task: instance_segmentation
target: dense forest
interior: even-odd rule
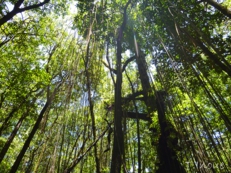
[[[231,172],[231,22],[231,0],[29,0],[0,0],[0,173],[120,173],[226,173]]]

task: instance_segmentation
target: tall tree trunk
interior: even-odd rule
[[[121,63],[122,55],[122,45],[123,33],[125,29],[126,25],[127,15],[127,9],[128,5],[132,2],[129,0],[124,7],[123,22],[121,26],[118,30],[117,45],[117,61],[116,68],[117,74],[115,90],[115,102],[114,121],[114,138],[112,156],[111,167],[110,172],[113,173],[120,173],[121,171],[121,166],[123,162],[123,159],[122,159],[124,151],[124,139],[122,127],[122,113],[123,115],[122,108],[122,101],[121,97],[122,83],[122,67]]]
[[[146,65],[145,56],[139,53],[137,57],[137,62],[139,73],[140,78],[142,86],[144,92],[145,102],[148,109],[149,114],[150,114],[157,109],[158,113],[158,118],[161,131],[161,134],[159,138],[159,141],[157,149],[158,156],[160,161],[158,170],[156,171],[159,173],[173,173],[177,172],[180,173],[184,173],[186,172],[184,168],[181,165],[177,158],[176,152],[174,150],[169,144],[170,140],[169,140],[171,132],[171,130],[176,131],[169,121],[167,122],[165,114],[165,106],[164,99],[166,92],[160,91],[153,91],[156,93],[154,97],[154,95],[151,86],[149,82],[149,78],[147,73],[147,69]]]
[[[115,90],[115,102],[114,121],[114,139],[112,156],[111,167],[111,173],[119,173],[121,172],[122,158],[124,150],[124,143],[122,127],[122,107],[121,96],[122,80],[121,61],[122,55],[121,57],[122,50],[121,41],[119,37],[118,36],[117,43],[117,74]],[[120,31],[121,33],[123,32],[121,31]]]
[[[161,91],[157,91],[156,94],[156,102],[158,114],[158,118],[160,127],[161,134],[159,138],[159,141],[157,150],[158,156],[160,160],[159,167],[157,171],[157,173],[164,173],[186,173],[185,169],[183,168],[177,158],[176,152],[174,150],[169,144],[171,141],[169,140],[170,138],[172,128],[168,121],[167,123],[165,112],[164,96],[166,94]]]
[[[143,91],[144,99],[146,105],[148,109],[149,114],[150,113],[154,111],[156,111],[156,107],[154,103],[154,93],[151,89],[151,86],[149,82],[149,78],[147,72],[147,66],[144,54],[140,52],[137,56],[136,60],[138,68],[140,78]]]

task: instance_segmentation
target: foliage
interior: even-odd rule
[[[122,105],[123,117],[129,112],[137,113],[136,119],[123,118],[122,127],[124,140],[123,167],[128,172],[157,172],[162,163],[158,148],[163,133],[158,111],[158,91],[165,91],[164,103],[167,127],[163,131],[170,131],[167,141],[168,148],[176,154],[177,159],[187,172],[210,172],[211,168],[201,166],[200,170],[197,165],[213,163],[220,166],[213,168],[213,172],[230,172],[230,140],[231,124],[230,89],[231,63],[230,47],[231,43],[230,28],[230,18],[206,1],[158,1],[154,0],[132,1],[128,4],[126,14],[124,9],[128,1],[111,1],[107,0],[93,1],[80,0],[76,1],[52,1],[39,8],[24,11],[16,15],[10,20],[0,26],[0,135],[0,172],[16,172],[13,166],[40,117],[39,125],[29,143],[17,169],[18,172],[109,172],[111,165],[111,159],[113,143],[114,127],[113,121],[114,117],[115,92],[118,55],[118,39],[121,38],[122,54]],[[145,82],[150,84],[150,89],[145,96],[138,58],[144,55],[145,70],[149,79]],[[12,0],[3,2],[0,8],[0,19],[7,15],[11,10],[9,8],[17,2]],[[69,6],[73,7],[75,2],[77,11],[74,17],[67,16]],[[42,1],[23,1],[21,8]],[[150,121],[143,121],[138,113],[150,117]],[[230,7],[230,0],[219,4],[225,7]],[[126,19],[126,26],[121,34],[122,24]],[[149,101],[145,100],[148,94]],[[147,104],[151,100],[151,106]],[[4,146],[8,148],[3,151]]]

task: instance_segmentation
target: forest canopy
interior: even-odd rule
[[[122,173],[187,173],[196,172],[207,173],[214,172],[224,173],[231,172],[231,19],[231,0],[85,0],[1,0],[0,5],[0,173],[7,173],[23,172],[30,173]]]

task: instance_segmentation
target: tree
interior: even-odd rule
[[[125,0],[121,1],[88,1],[82,0],[76,2],[77,13],[69,16],[65,8],[69,5],[74,6],[74,1],[7,1],[0,7],[1,17],[0,21],[11,13],[11,18],[0,25],[0,51],[1,57],[0,72],[0,172],[95,172],[99,173],[114,172],[230,172],[231,122],[230,91],[231,77],[230,54],[230,23],[228,13],[229,2],[197,1],[158,1],[154,0],[136,1]],[[36,8],[28,8],[45,2],[48,2]],[[15,8],[8,11],[9,3]],[[23,9],[29,9],[18,12]]]

